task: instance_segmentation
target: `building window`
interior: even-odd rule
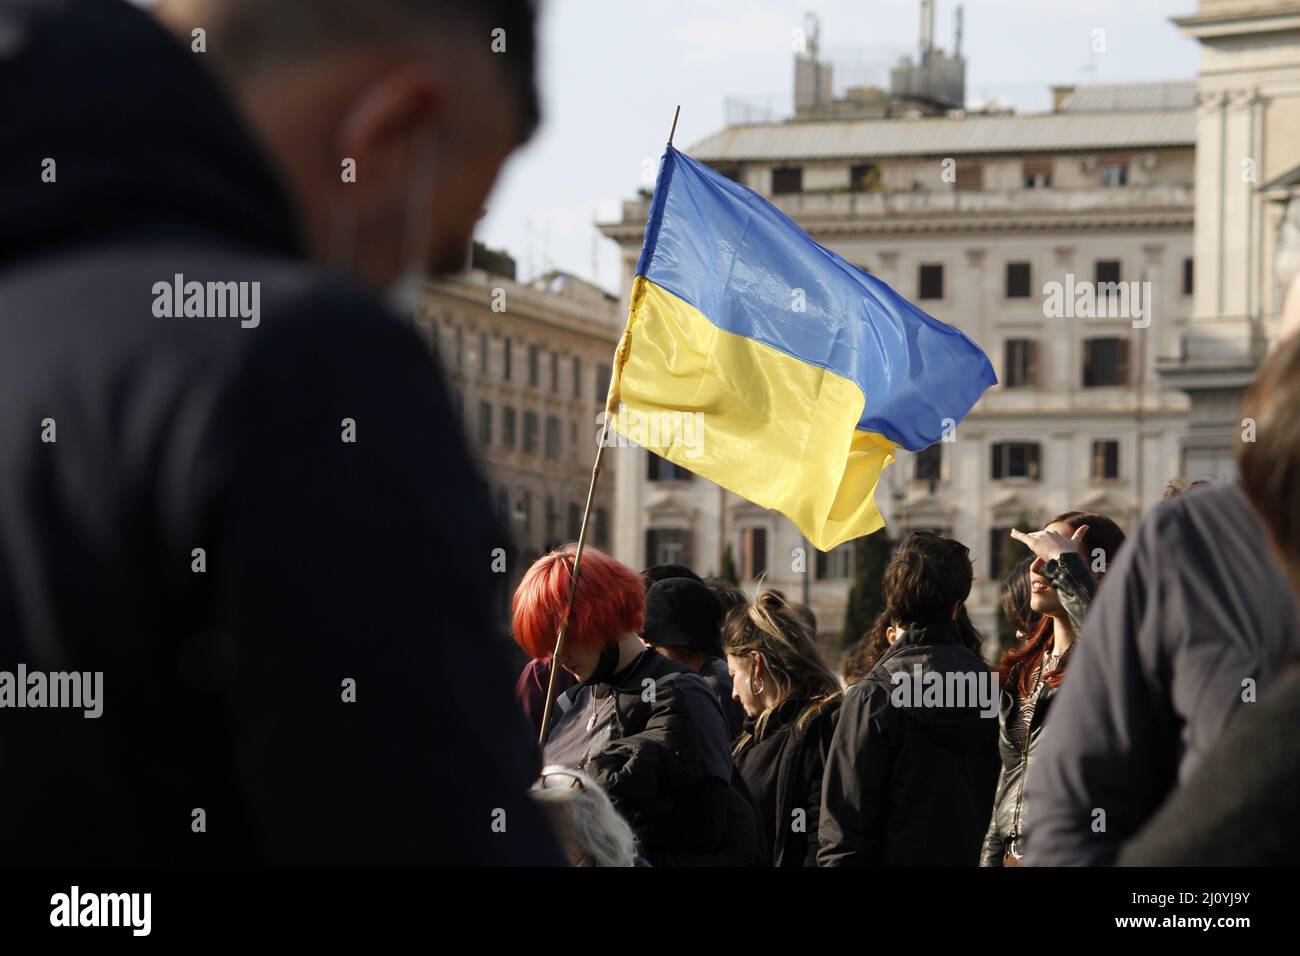
[[[916,454],[914,461],[914,480],[925,482],[936,482],[940,481],[942,458],[942,443],[934,443]]]
[[[538,449],[538,416],[535,412],[527,411],[524,415],[523,451],[527,454],[536,454]]]
[[[480,374],[487,375],[489,371],[488,334],[484,330],[479,337],[479,345],[480,353],[479,358]]]
[[[674,463],[651,452],[647,451],[647,480],[652,481],[690,481],[693,476],[691,472]]]
[[[504,406],[502,410],[502,442],[505,447],[509,449],[515,449],[517,440],[516,435],[516,412],[514,408],[509,406]]]
[[[989,571],[987,576],[991,578],[1001,578],[1008,569],[1004,566],[1009,556],[1009,548],[1017,542],[1010,537],[1011,527],[992,527],[989,533]]]
[[[943,264],[921,264],[919,268],[919,298],[923,300],[929,300],[944,299]]]
[[[743,581],[752,581],[767,570],[767,552],[766,529],[759,527],[741,529],[741,575]]]
[[[551,376],[552,384],[551,391],[558,394],[560,390],[560,362],[558,353],[552,351],[551,356]]]
[[[576,355],[573,359],[573,385],[572,394],[574,398],[581,398],[581,360]]]
[[[548,495],[546,499],[545,528],[545,549],[549,551],[558,547],[560,543],[557,539],[560,516],[553,497]]]
[[[611,369],[608,364],[601,363],[597,367],[597,372],[594,387],[595,401],[603,408],[607,400],[610,385]]]
[[[482,445],[487,446],[491,445],[492,441],[493,410],[490,401],[479,401],[479,440]]]
[[[992,476],[994,480],[1007,479],[1023,479],[1038,480],[1040,475],[1040,445],[1032,442],[1002,442],[992,445]]]
[[[956,165],[956,172],[955,187],[956,191],[979,191],[983,189],[983,169],[982,164],[959,161]]]
[[[1126,162],[1104,161],[1099,164],[1099,182],[1102,187],[1121,187],[1127,185],[1128,171],[1128,166]]]
[[[1115,337],[1101,337],[1084,340],[1084,352],[1082,383],[1084,387],[1120,386],[1129,384],[1129,343],[1127,339]]]
[[[1115,440],[1097,440],[1092,442],[1091,471],[1092,480],[1104,480],[1117,479],[1119,475],[1119,442]]]
[[[528,384],[535,387],[539,386],[540,378],[540,351],[538,345],[528,345]]]
[[[572,541],[576,541],[580,534],[582,510],[578,504],[570,502],[568,506],[567,538]]]
[[[1031,294],[1031,264],[1027,262],[1008,262],[1006,266],[1005,287],[1005,295],[1007,299],[1018,298],[1029,298]]]
[[[509,520],[508,493],[504,488],[497,489],[497,514],[499,524],[504,528],[508,528]]]
[[[570,435],[571,455],[576,458],[579,450],[578,439],[578,428],[576,422],[571,422]]]
[[[503,356],[504,362],[504,380],[510,381],[512,377],[512,341],[510,337],[505,337],[504,342]]]
[[[1022,168],[1023,184],[1026,189],[1049,188],[1053,185],[1053,164],[1049,159],[1040,161],[1027,161],[1023,163]]]
[[[772,194],[785,194],[798,193],[802,191],[802,167],[785,167],[772,169]]]
[[[603,547],[607,546],[609,540],[608,535],[608,513],[606,508],[597,508],[595,511],[595,542],[598,547]]]
[[[516,514],[525,535],[531,533],[531,493],[527,490],[523,490],[520,494],[517,505]]]
[[[1103,285],[1108,287],[1121,281],[1121,264],[1119,260],[1096,260],[1095,265],[1094,276],[1099,300],[1103,294],[1109,294],[1110,288],[1103,292]]]
[[[818,549],[815,553],[815,575],[817,580],[840,580],[850,578],[852,571],[852,563],[854,542],[850,541],[840,545],[828,552],[822,552]]]
[[[561,422],[557,416],[547,416],[546,423],[545,446],[545,458],[554,460],[561,458]]]
[[[689,531],[685,529],[646,529],[646,567],[661,564],[681,564],[690,565]]]
[[[877,193],[882,191],[880,167],[876,163],[854,164],[850,168],[850,191],[857,192]]]
[[[1183,259],[1182,278],[1182,292],[1184,296],[1192,296],[1194,288],[1194,261],[1192,257],[1188,257]]]
[[[1030,339],[1007,339],[1004,344],[1003,388],[1013,388],[1031,386],[1037,384],[1037,341]]]

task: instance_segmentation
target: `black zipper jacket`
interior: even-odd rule
[[[976,866],[991,809],[998,771],[995,682],[986,662],[963,645],[955,624],[950,622],[909,630],[896,640],[867,678],[846,690],[827,759],[819,833],[819,866],[871,865]],[[945,686],[982,687],[987,701],[975,701],[944,692],[937,701],[900,695],[918,673],[924,682],[937,681]]]

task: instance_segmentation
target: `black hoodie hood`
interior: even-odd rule
[[[204,62],[206,54],[190,52],[150,15],[120,0],[0,0],[0,197],[0,265],[54,246],[134,233],[155,234],[176,230],[216,233],[238,243],[292,258],[301,254],[296,217],[287,191]],[[47,160],[54,160],[54,182],[46,182]]]

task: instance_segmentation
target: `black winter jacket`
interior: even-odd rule
[[[816,866],[822,790],[825,765],[841,701],[838,697],[827,704],[803,727],[796,727],[796,718],[807,702],[802,700],[786,700],[767,718],[762,739],[748,741],[736,755],[736,762],[761,814],[760,821],[765,830],[769,856],[766,863],[780,867]],[[753,733],[754,720],[746,721],[746,731]]]
[[[678,664],[652,650],[646,650],[605,685],[579,685],[562,694],[557,702],[560,712],[549,733],[544,762],[552,762],[553,744],[570,736],[590,713],[613,706],[609,737],[592,737],[590,747],[573,764],[599,782],[637,833],[641,852],[653,864],[662,865],[673,855],[718,852],[726,834],[731,772],[724,720],[712,691],[695,673],[681,672]],[[725,775],[709,774],[705,751],[725,758]]]
[[[948,622],[907,631],[894,642],[868,677],[846,691],[828,755],[823,790],[818,863],[823,866],[856,865],[976,866],[991,809],[998,772],[996,686],[987,663],[963,645],[955,624]],[[945,690],[933,693],[936,682]]]
[[[1010,729],[1022,705],[1015,691],[1019,672],[1014,670],[1007,675],[1000,695],[999,718],[999,748],[1002,764],[992,814],[981,854],[981,866],[1002,867],[1004,854],[1012,848],[1017,855],[1023,855],[1024,790],[1027,777],[1053,698],[1059,688],[1044,684],[1039,693],[1026,740],[1017,746]],[[1041,572],[1053,586],[1078,635],[1096,588],[1096,583],[1084,558],[1080,554],[1066,553],[1061,559],[1046,562]]]

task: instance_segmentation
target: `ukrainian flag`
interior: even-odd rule
[[[986,355],[966,335],[924,313],[877,279],[816,242],[762,197],[669,146],[661,162],[631,297],[629,318],[618,348],[607,407],[615,430],[651,451],[762,506],[782,512],[822,551],[884,526],[874,500],[877,482],[899,446],[916,452],[935,442],[959,422],[996,378]],[[652,424],[699,411],[702,435]]]

